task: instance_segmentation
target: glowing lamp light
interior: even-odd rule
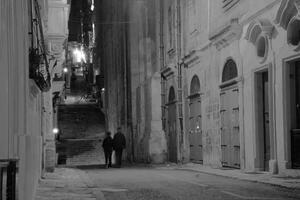
[[[73,53],[76,59],[76,62],[81,62],[82,61],[86,62],[86,58],[85,54],[81,48],[80,51],[77,47],[76,49],[74,49]]]
[[[104,92],[105,92],[105,88],[102,88],[101,91]]]
[[[64,67],[66,68],[63,68],[63,72],[66,73],[68,72],[68,68]]]
[[[92,12],[94,9],[94,0],[92,0],[91,9]]]
[[[53,132],[54,134],[58,134],[59,130],[58,128],[53,128]]]

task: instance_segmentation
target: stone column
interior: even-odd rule
[[[59,77],[63,75],[63,65],[65,58],[65,46],[68,35],[68,26],[69,6],[65,0],[48,0],[48,14],[46,40],[48,54],[50,62],[50,67],[51,78],[52,79],[56,73]],[[52,131],[54,127],[53,119],[54,115],[53,100],[53,93],[58,92],[61,94],[64,88],[63,85],[65,84],[57,84],[57,81],[54,82],[51,79],[52,84],[52,86],[49,92],[43,94],[43,155],[44,169],[48,172],[53,172],[56,164],[56,160],[55,135]]]
[[[159,73],[155,73],[152,77],[150,83],[151,85],[150,89],[151,97],[151,117],[149,145],[149,154],[151,163],[162,163],[166,161],[167,157],[167,146],[165,133],[162,128],[161,113],[161,78]]]

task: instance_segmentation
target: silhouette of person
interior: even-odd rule
[[[126,146],[126,140],[124,135],[121,131],[121,128],[119,127],[117,128],[117,132],[114,136],[113,141],[113,147],[115,151],[116,159],[116,165],[117,167],[121,167],[122,159],[122,154],[123,150]]]
[[[105,158],[105,162],[106,168],[111,167],[112,165],[112,158],[113,144],[113,140],[111,136],[111,134],[112,133],[108,132],[107,131],[106,136],[102,144],[103,150],[104,148]]]

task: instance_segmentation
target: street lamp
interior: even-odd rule
[[[66,67],[64,67],[63,70],[64,73],[67,73],[68,72],[68,68]]]
[[[59,129],[57,128],[53,128],[53,132],[54,134],[58,134],[59,133]]]

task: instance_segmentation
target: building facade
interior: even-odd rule
[[[183,2],[183,14],[182,18],[183,30],[183,54],[182,61],[184,65],[185,132],[190,161],[201,163],[217,167],[228,167],[239,168],[244,171],[263,171],[291,175],[299,175],[299,150],[296,146],[299,142],[299,135],[297,131],[297,82],[298,36],[296,36],[297,12],[298,1],[200,1],[190,1]]]
[[[159,0],[157,1],[125,1],[117,6],[113,2],[101,1],[102,13],[106,13],[109,9],[115,12],[98,16],[100,24],[97,30],[102,33],[97,35],[100,47],[96,47],[96,51],[100,52],[99,65],[105,72],[106,90],[107,123],[110,130],[114,130],[122,121],[122,117],[126,115],[126,131],[128,142],[127,153],[138,161],[159,163],[167,161],[174,162],[194,162],[215,167],[226,167],[237,168],[243,171],[264,171],[289,175],[299,175],[298,86],[299,35],[298,22],[299,0],[229,0],[219,1],[197,0]]]
[[[299,159],[299,143],[297,105],[297,83],[298,43],[297,28],[298,0],[282,0],[248,1],[244,0],[224,1],[190,0],[188,1],[163,1],[148,3],[141,1],[135,4],[131,4],[134,11],[130,13],[136,21],[131,21],[129,26],[132,31],[129,39],[132,87],[132,115],[134,138],[133,144],[140,154],[141,160],[152,162],[150,146],[155,144],[156,153],[163,155],[159,161],[184,162],[194,162],[215,167],[227,167],[238,168],[244,171],[263,171],[291,175],[299,175]],[[160,76],[155,82],[161,82],[161,87],[154,90],[161,93],[161,101],[147,85],[157,74],[159,65]],[[150,116],[161,116],[162,128],[153,135],[146,123],[155,124]],[[152,38],[150,30],[157,31]],[[161,111],[155,110],[161,102]],[[150,53],[153,46],[157,53]],[[154,137],[156,142],[150,143]],[[149,12],[151,17],[147,18]]]
[[[67,32],[65,28],[65,23],[68,16],[68,6],[67,1],[38,0],[6,1],[1,1],[1,21],[0,25],[1,47],[0,53],[1,67],[1,85],[0,110],[1,137],[0,152],[1,172],[3,167],[10,172],[7,178],[17,180],[16,185],[16,191],[11,186],[7,191],[6,195],[18,195],[18,199],[30,200],[34,198],[37,185],[39,180],[45,171],[53,171],[55,166],[55,151],[54,136],[52,131],[53,127],[53,107],[52,100],[53,96],[52,92],[56,91],[60,92],[60,88],[52,79],[55,70],[60,71],[63,64],[63,39],[55,36],[66,36]],[[61,26],[57,27],[55,14],[60,13],[60,18]],[[59,29],[60,32],[52,31]],[[62,7],[63,12],[60,12]]]

